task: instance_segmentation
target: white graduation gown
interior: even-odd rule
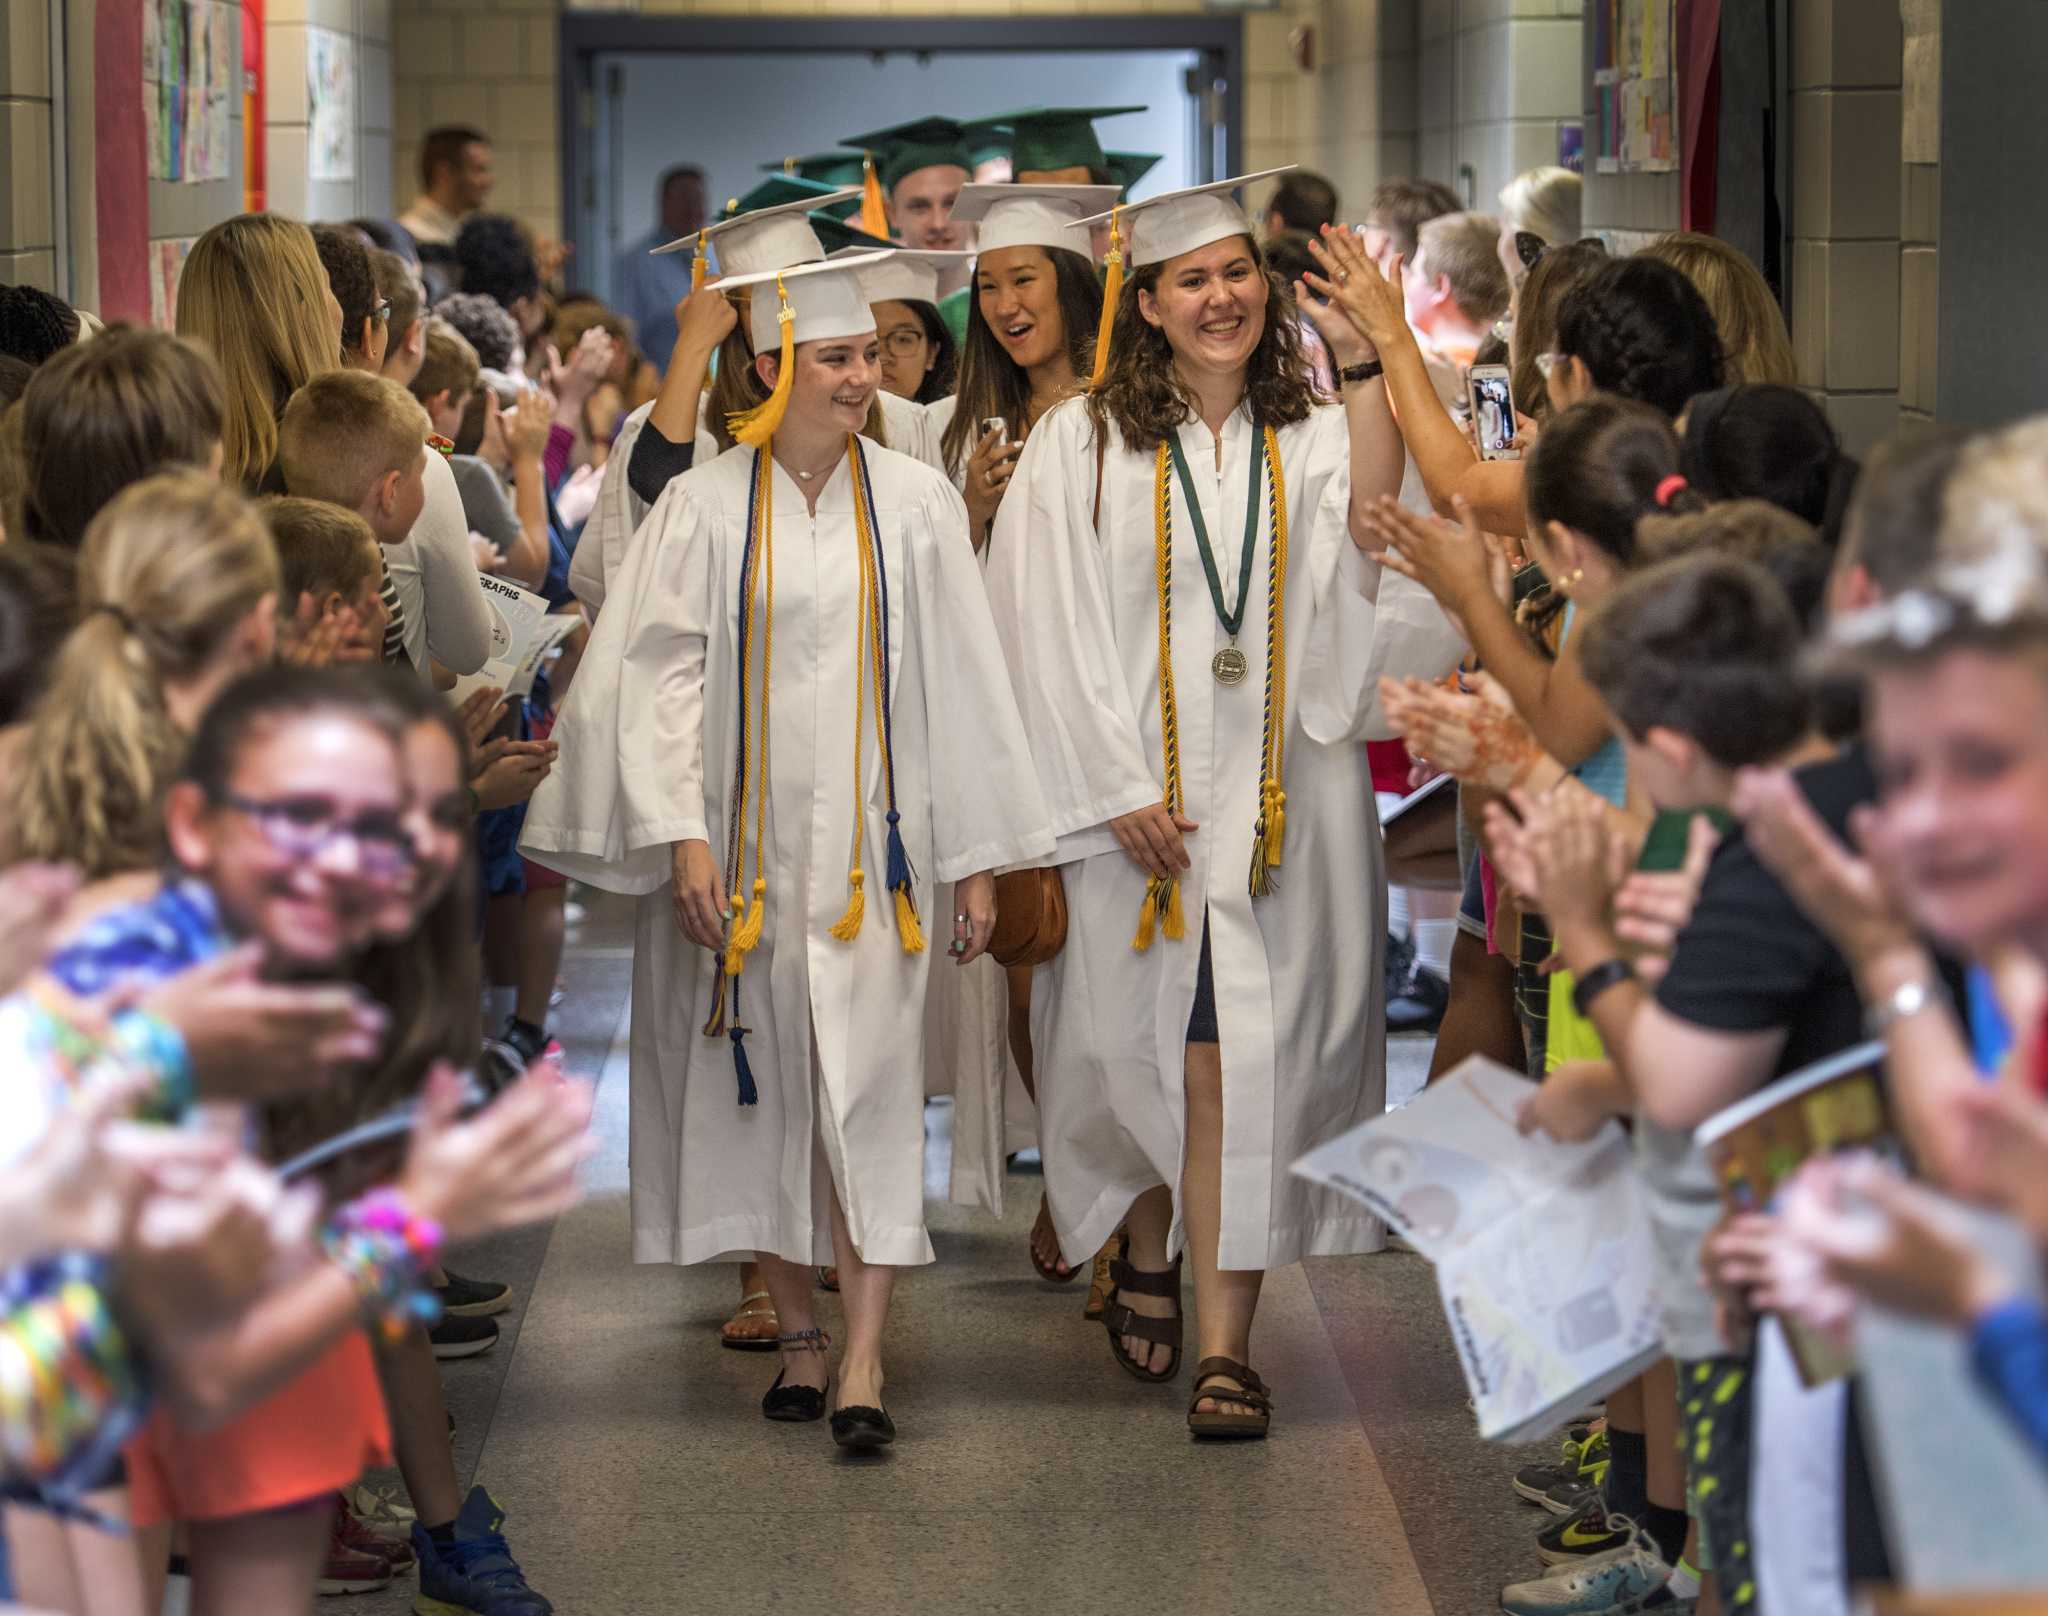
[[[1107,449],[1098,535],[1093,518],[1096,448],[1085,400],[1050,410],[1032,433],[997,518],[987,573],[990,597],[1059,843],[1070,913],[1068,943],[1035,984],[1033,1027],[1046,1184],[1063,1251],[1071,1262],[1096,1251],[1140,1192],[1165,1182],[1178,1200],[1184,1140],[1183,1058],[1207,910],[1224,1074],[1221,1267],[1259,1270],[1307,1256],[1377,1249],[1384,1231],[1354,1204],[1288,1173],[1300,1153],[1384,1109],[1383,949],[1385,894],[1380,835],[1363,741],[1388,734],[1375,691],[1381,673],[1433,676],[1453,667],[1462,646],[1427,593],[1372,565],[1348,536],[1349,448],[1341,405],[1278,432],[1291,532],[1286,587],[1286,837],[1274,893],[1252,901],[1247,883],[1260,785],[1269,529],[1262,519],[1239,644],[1250,672],[1234,689],[1216,682],[1209,661],[1228,640],[1214,612],[1182,491],[1173,479],[1172,644],[1192,868],[1182,879],[1187,937],[1133,949],[1145,876],[1117,844],[1109,820],[1163,800],[1152,453]],[[1242,409],[1226,425],[1220,476],[1212,434],[1198,420],[1178,429],[1229,599],[1235,598],[1253,432]]]
[[[648,514],[649,506],[632,490],[628,473],[632,451],[654,406],[652,400],[627,414],[602,473],[598,497],[572,558],[568,583],[579,600],[594,614],[600,610],[624,558],[627,545]],[[884,392],[879,394],[889,447],[942,471],[936,432],[927,423],[924,407]],[[709,393],[700,397],[693,465],[706,465],[721,452],[709,426]]]
[[[604,888],[639,894],[633,981],[631,1203],[635,1260],[692,1264],[766,1249],[798,1263],[831,1260],[823,1184],[812,1181],[814,1133],[840,1192],[856,1247],[868,1261],[907,1265],[931,1260],[922,1206],[922,1064],[930,955],[902,952],[884,879],[887,806],[870,705],[864,745],[866,924],[851,944],[828,935],[845,908],[854,808],[852,767],[858,577],[851,469],[843,460],[809,514],[798,482],[774,470],[774,679],[770,715],[766,929],[742,976],[741,1018],[760,1103],[739,1106],[731,1041],[702,1035],[721,983],[713,956],[682,937],[672,916],[670,843],[705,838],[723,870],[735,734],[739,589],[753,451],[738,448],[673,480],[628,549],[555,730],[561,762],[530,804],[521,847],[538,861]],[[1046,816],[954,490],[930,468],[871,444],[868,450],[886,570],[897,798],[930,947],[943,954],[953,929],[933,886],[1049,851]]]

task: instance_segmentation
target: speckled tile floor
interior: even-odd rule
[[[1220,1449],[1191,1446],[1182,1421],[1186,1385],[1146,1388],[1115,1370],[1098,1329],[1079,1319],[1083,1290],[1038,1283],[1024,1257],[1037,1179],[1015,1172],[1003,1221],[932,1204],[937,1263],[904,1278],[891,1322],[890,1402],[903,1438],[881,1462],[843,1463],[823,1426],[771,1426],[756,1412],[773,1360],[719,1350],[714,1333],[736,1296],[732,1269],[636,1267],[627,1260],[625,1000],[629,967],[623,910],[597,896],[564,964],[569,995],[556,1030],[577,1067],[603,1071],[590,1197],[559,1223],[460,1254],[458,1269],[513,1281],[519,1296],[492,1354],[445,1366],[460,1473],[486,1483],[505,1510],[513,1551],[561,1616],[633,1616],[709,1609],[1058,1615],[1123,1607],[1197,1615],[1313,1609],[1386,1616],[1455,1616],[1494,1609],[1498,1586],[1533,1570],[1529,1541],[1543,1517],[1512,1502],[1505,1479],[1525,1456],[1478,1442],[1425,1263],[1411,1255],[1319,1260],[1269,1276],[1255,1346],[1280,1408],[1269,1442]],[[1390,1090],[1398,1101],[1420,1085],[1429,1043],[1403,1038],[1391,1052]],[[326,1605],[343,1616],[378,1616],[411,1609],[409,1577],[379,1594]],[[932,1151],[946,1149],[944,1107],[932,1110]]]

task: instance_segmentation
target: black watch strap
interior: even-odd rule
[[[1339,372],[1340,383],[1344,385],[1361,384],[1381,376],[1385,370],[1381,360],[1375,358],[1342,368]]]
[[[1572,989],[1572,1006],[1581,1017],[1589,1017],[1591,1004],[1604,992],[1625,980],[1633,980],[1633,968],[1624,960],[1616,958],[1604,962],[1578,978]]]

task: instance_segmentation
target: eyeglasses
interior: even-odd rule
[[[309,861],[323,856],[336,842],[345,839],[353,844],[366,874],[379,878],[395,877],[409,868],[416,855],[397,812],[373,811],[343,821],[329,798],[310,796],[260,800],[224,793],[214,800],[221,806],[252,818],[273,849],[288,858]]]
[[[1535,356],[1534,362],[1541,376],[1547,381],[1565,362],[1567,356],[1555,351],[1539,353]]]
[[[881,338],[881,345],[890,354],[899,358],[909,358],[918,356],[929,346],[929,339],[921,328],[900,327],[891,331]]]

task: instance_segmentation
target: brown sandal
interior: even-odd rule
[[[778,1350],[779,1315],[767,1290],[758,1290],[743,1296],[739,1307],[721,1330],[720,1341],[725,1349],[747,1352],[772,1352]],[[767,1336],[731,1336],[723,1331],[743,1321],[761,1323],[773,1328]]]
[[[1063,1256],[1050,1265],[1042,1261],[1039,1255],[1038,1241],[1041,1233],[1051,1231],[1054,1235],[1054,1247],[1058,1249],[1057,1234],[1053,1227],[1048,1201],[1042,1193],[1040,1208],[1027,1244],[1027,1251],[1035,1270],[1043,1279],[1056,1284],[1066,1284],[1077,1278],[1080,1269],[1070,1266],[1061,1271]]]
[[[1114,1287],[1110,1272],[1124,1231],[1120,1227],[1103,1245],[1092,1260],[1091,1282],[1083,1314],[1088,1321],[1100,1321]]]
[[[1183,1323],[1179,1303],[1181,1292],[1181,1259],[1177,1257],[1167,1271],[1140,1271],[1128,1262],[1129,1234],[1120,1239],[1118,1253],[1110,1265],[1111,1286],[1101,1318],[1107,1332],[1113,1357],[1126,1371],[1142,1381],[1161,1384],[1176,1376],[1182,1357]],[[1171,1298],[1175,1304],[1175,1314],[1165,1319],[1138,1314],[1117,1299],[1124,1290],[1134,1294]],[[1169,1363],[1163,1371],[1155,1372],[1148,1367],[1149,1351],[1145,1360],[1134,1358],[1121,1346],[1124,1335],[1172,1349]]]
[[[1189,1432],[1198,1439],[1260,1439],[1268,1435],[1272,1406],[1270,1390],[1250,1367],[1223,1356],[1211,1356],[1198,1364],[1188,1415]],[[1239,1404],[1256,1410],[1252,1414],[1200,1411],[1198,1406],[1204,1401]],[[1209,1381],[1235,1380],[1240,1390],[1209,1386]]]

